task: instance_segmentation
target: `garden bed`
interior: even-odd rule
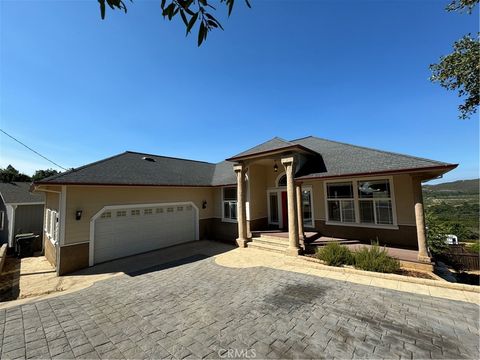
[[[408,269],[404,269],[402,268],[398,271],[393,273],[393,274],[417,278],[435,280],[439,280],[434,276],[426,272],[418,271]],[[315,259],[316,261],[325,265],[323,261],[318,259],[316,255],[317,254],[306,254],[302,255],[308,258]],[[354,269],[354,267],[352,266],[347,266],[349,265],[343,267]]]

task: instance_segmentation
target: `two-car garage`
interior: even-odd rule
[[[191,202],[184,202],[180,203],[173,203],[122,205],[106,206],[93,217],[90,224],[90,265],[166,247],[191,241],[198,240],[198,208]]]

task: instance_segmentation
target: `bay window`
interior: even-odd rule
[[[326,184],[327,220],[333,222],[368,225],[395,225],[392,198],[391,184],[389,179],[383,179],[379,180],[355,180],[347,182],[334,182]]]
[[[237,221],[237,187],[226,187],[222,189],[222,193],[223,213],[222,217],[223,221]]]

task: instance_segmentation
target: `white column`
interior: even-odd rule
[[[289,238],[289,246],[287,249],[287,255],[292,255],[292,256],[300,254],[299,240],[298,231],[298,221],[297,212],[296,193],[294,179],[295,165],[295,161],[294,157],[289,157],[287,158],[282,158],[281,161],[285,168],[287,181],[287,194],[288,216]]]
[[[418,260],[421,261],[430,262],[431,260],[428,255],[425,226],[424,213],[424,209],[423,200],[421,179],[417,178],[413,178],[413,185],[415,213],[416,227],[417,231],[418,253]]]
[[[300,243],[304,242],[304,234],[303,217],[302,196],[302,189],[301,184],[300,182],[296,184],[296,193],[297,209],[298,227],[298,231]]]
[[[248,240],[247,235],[246,212],[246,200],[245,177],[245,169],[243,164],[239,164],[234,166],[234,170],[237,176],[237,211],[238,233],[238,237],[236,241],[239,247],[246,247]]]

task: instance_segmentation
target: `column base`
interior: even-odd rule
[[[291,256],[296,256],[301,254],[302,252],[303,251],[299,248],[292,248],[290,247],[285,250],[286,251],[286,255]]]
[[[431,263],[431,258],[428,256],[420,255],[419,254],[417,258],[418,260],[418,261],[426,263]]]
[[[248,244],[249,240],[250,239],[238,238],[236,240],[237,245],[241,248],[246,248],[247,246],[247,242]]]

